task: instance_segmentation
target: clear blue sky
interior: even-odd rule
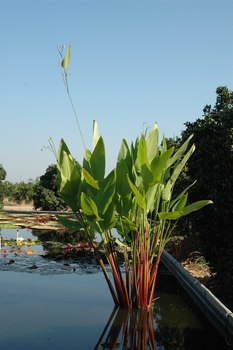
[[[21,176],[26,183],[29,178],[35,179],[44,174],[47,167],[56,161],[53,155],[49,150],[41,151],[42,146],[48,146],[47,137],[51,136],[57,148],[62,136],[68,145],[72,154],[81,163],[84,151],[78,129],[58,67],[59,56],[56,44],[65,44],[66,48],[72,42],[69,84],[71,94],[79,119],[87,147],[92,148],[92,127],[93,119],[97,120],[100,133],[105,141],[107,164],[106,174],[115,166],[122,137],[129,143],[141,133],[144,121],[148,127],[158,122],[161,136],[164,131],[166,137],[179,136],[186,121],[194,121],[202,116],[202,110],[206,104],[214,105],[216,97],[215,91],[218,86],[223,85],[233,90],[233,0],[140,0],[79,0],[74,1],[64,0],[32,0],[24,1],[0,0],[1,64],[0,95],[0,162],[7,172],[7,181],[20,182]]]

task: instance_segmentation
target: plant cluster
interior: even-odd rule
[[[81,170],[77,165],[65,142],[61,140],[57,157],[58,187],[63,199],[72,210],[77,220],[76,222],[58,216],[60,222],[70,229],[83,229],[92,244],[104,274],[116,306],[130,309],[134,307],[146,309],[151,307],[153,300],[159,261],[163,249],[179,218],[199,209],[212,202],[208,200],[198,201],[190,205],[186,205],[189,188],[195,184],[193,183],[186,188],[176,197],[172,196],[175,183],[180,173],[196,148],[193,144],[186,153],[192,134],[173,155],[174,147],[168,149],[164,136],[161,151],[158,142],[158,127],[155,123],[147,138],[144,134],[128,147],[127,142],[123,139],[118,156],[116,167],[105,178],[105,148],[103,138],[99,136],[97,124],[94,120],[93,131],[93,151],[86,149],[84,144],[85,151]],[[99,252],[100,247],[104,249],[106,257],[112,271],[115,289],[110,280]],[[117,253],[120,248],[123,252],[125,258],[124,271],[123,275],[117,257]],[[66,73],[69,64],[71,44],[61,64]],[[94,242],[95,232],[99,233],[102,240],[97,247]],[[115,226],[122,240],[115,238],[112,231]],[[65,81],[69,97],[70,97],[67,79]],[[63,76],[67,77],[65,72]]]

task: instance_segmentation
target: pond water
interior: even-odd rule
[[[111,296],[102,273],[97,266],[83,268],[76,262],[66,266],[63,261],[47,261],[39,255],[43,250],[39,245],[32,248],[39,253],[32,256],[24,254],[14,257],[15,262],[9,265],[9,261],[12,257],[10,252],[5,255],[3,246],[0,258],[0,279],[1,283],[0,294],[1,305],[0,332],[1,349],[13,350],[66,349],[123,349],[122,337],[126,349],[136,348],[137,344],[139,349],[214,349],[229,349],[224,340],[199,311],[177,281],[162,268],[159,274],[155,294],[156,300],[153,305],[151,314],[147,313],[133,312],[129,313],[125,310],[115,310]],[[13,237],[14,230],[2,230],[0,234],[4,237],[9,234]],[[24,238],[30,238],[31,232],[19,231]],[[29,269],[32,265],[37,265],[37,269]]]

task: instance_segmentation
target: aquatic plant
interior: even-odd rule
[[[156,123],[148,135],[143,134],[129,147],[125,139],[123,139],[118,156],[116,167],[105,178],[105,148],[103,138],[99,135],[96,121],[93,123],[93,152],[86,148],[83,140],[85,152],[81,170],[72,156],[64,140],[61,140],[57,156],[58,187],[63,199],[72,210],[77,220],[75,221],[57,215],[61,223],[69,229],[84,230],[94,250],[103,272],[112,295],[115,305],[128,309],[135,308],[149,309],[152,305],[157,274],[161,254],[178,220],[182,217],[211,203],[211,200],[203,200],[187,205],[188,190],[194,183],[187,187],[174,199],[172,195],[177,178],[195,149],[195,144],[188,149],[192,134],[186,141],[173,155],[174,148],[167,149],[166,141],[164,135],[161,150],[158,143],[159,137],[158,125]],[[61,64],[63,71],[63,78],[70,98],[67,77],[67,69],[69,64],[71,45],[70,45]],[[114,282],[114,287],[111,282],[100,254],[100,249],[104,250],[106,258],[111,268]],[[122,270],[118,260],[119,251],[124,253],[124,269]],[[94,241],[96,231],[101,235],[101,241],[97,247]],[[115,238],[112,231],[115,226],[122,239]]]

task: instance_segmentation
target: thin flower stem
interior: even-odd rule
[[[78,126],[79,130],[82,140],[85,151],[86,151],[86,148],[83,136],[81,130],[81,129],[77,116],[72,100],[68,89],[68,82],[67,85],[67,92],[72,106],[74,114],[75,114],[75,116]]]

